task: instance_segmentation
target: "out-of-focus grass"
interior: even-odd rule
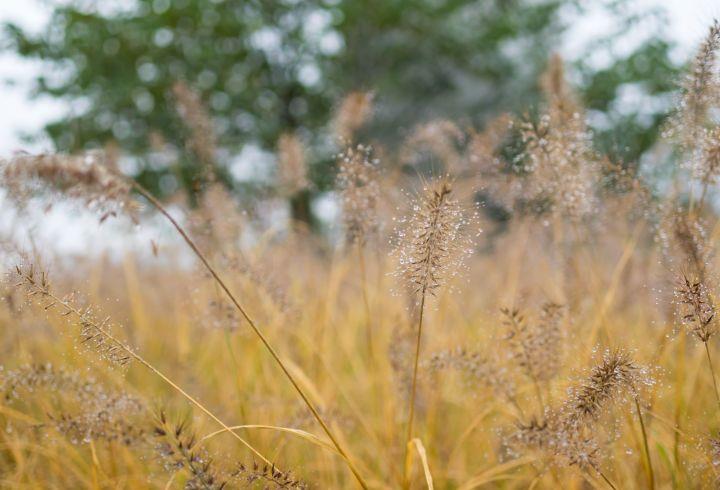
[[[500,354],[502,375],[517,384],[517,399],[526,417],[540,416],[532,385],[503,353],[507,348],[497,309],[516,305],[528,312],[547,299],[566,306],[560,373],[549,385],[545,404],[559,406],[566,397],[566,389],[587,371],[603,348],[620,346],[631,352],[636,362],[654,367],[655,384],[641,394],[657,488],[709,486],[715,477],[706,441],[716,424],[717,410],[702,344],[677,333],[672,321],[667,273],[659,263],[659,251],[649,244],[646,224],[625,225],[597,239],[567,240],[562,258],[541,224],[519,223],[497,241],[493,252],[474,257],[468,275],[457,280],[457,292],[442,292],[429,308],[422,352],[416,435],[424,447],[435,488],[536,488],[604,486],[598,475],[573,467],[548,467],[540,454],[514,452],[506,442],[520,420],[515,409],[496,392],[479,383],[468,386],[458,374],[429,371],[426,360],[435,352],[453,348]],[[353,253],[322,256],[310,248],[277,244],[253,251],[277,290],[269,294],[247,275],[225,266],[222,271],[260,323],[308,394],[337,433],[371,486],[390,489],[400,485],[411,351],[411,319],[403,296],[390,293],[398,288],[383,253],[368,263],[368,290],[374,343],[370,359],[366,344],[366,317]],[[83,264],[83,272],[56,270],[51,277],[53,290],[60,294],[80,289],[82,299],[124,326],[119,332],[139,352],[230,425],[256,425],[298,428],[326,439],[273,362],[241,321],[217,315],[218,290],[202,273],[139,263],[130,255],[120,264],[99,261]],[[48,416],[73,407],[60,391],[38,389],[1,402],[0,462],[3,488],[159,488],[181,484],[186,475],[164,470],[149,433],[147,446],[101,441],[72,441],[53,429]],[[47,363],[75,370],[143,399],[150,408],[161,405],[174,414],[189,414],[200,437],[218,429],[143,367],[111,368],[78,345],[77,327],[55,311],[29,306],[21,291],[8,286],[2,312],[2,362],[5,371],[27,363]],[[353,478],[337,454],[294,434],[270,429],[242,429],[242,436],[280,467],[322,488],[353,487]],[[602,444],[602,471],[620,488],[645,488],[640,428],[631,406],[620,404],[609,409],[598,429]],[[225,433],[203,442],[219,465],[252,460],[251,454]],[[427,485],[418,456],[414,458],[413,487]]]

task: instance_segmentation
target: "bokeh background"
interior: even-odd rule
[[[567,63],[568,77],[583,101],[597,148],[624,166],[641,166],[644,157],[655,150],[662,122],[672,107],[681,75],[713,17],[720,16],[720,6],[710,0],[485,0],[417,0],[395,1],[323,0],[270,2],[231,0],[141,0],[95,1],[5,0],[0,3],[0,81],[0,156],[20,151],[79,151],[111,148],[121,154],[122,168],[164,199],[191,190],[199,173],[198,156],[184,144],[188,135],[172,88],[181,83],[194,91],[209,114],[217,139],[215,163],[220,181],[239,198],[260,196],[277,183],[277,145],[282,134],[294,134],[303,145],[311,185],[284,210],[268,212],[270,222],[287,222],[287,213],[316,229],[331,227],[338,214],[333,195],[335,154],[341,149],[331,126],[340,103],[349,92],[361,91],[373,93],[373,116],[357,137],[381,147],[390,167],[403,164],[395,158],[403,142],[419,124],[445,118],[478,130],[501,113],[533,110],[540,101],[540,76],[552,55],[559,54]],[[77,210],[55,209],[37,233],[60,249],[80,252],[92,218]],[[20,225],[6,216],[4,231]]]

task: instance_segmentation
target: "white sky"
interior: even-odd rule
[[[25,147],[18,136],[23,132],[35,133],[47,121],[63,113],[64,105],[56,101],[45,99],[31,101],[28,96],[31,78],[42,69],[39,65],[20,59],[10,54],[0,54],[0,156],[4,156]],[[633,0],[632,5],[636,7],[664,5],[669,12],[670,26],[669,35],[680,43],[682,51],[681,55],[686,56],[706,32],[708,26],[714,17],[720,18],[720,0]],[[0,0],[0,22],[12,20],[29,29],[41,29],[48,17],[48,8],[43,6],[44,0]],[[573,36],[591,37],[595,34],[602,34],[602,30],[611,26],[604,25],[601,19],[587,18],[578,25]],[[41,142],[27,149],[37,151],[48,148],[48,142]],[[16,82],[13,87],[2,83],[7,79],[12,79]],[[592,5],[593,0],[586,0],[586,5]]]

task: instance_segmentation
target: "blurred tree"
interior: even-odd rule
[[[579,74],[579,83],[585,106],[589,112],[591,125],[595,133],[595,144],[614,161],[628,165],[637,165],[642,154],[649,149],[658,139],[663,122],[675,103],[674,94],[681,81],[682,66],[672,60],[673,44],[661,35],[668,22],[662,11],[627,11],[626,7],[632,3],[616,0],[609,3],[609,8],[623,21],[617,23],[600,38],[585,48],[589,55],[581,57],[576,64]],[[638,39],[637,32],[646,32],[645,36]]]
[[[461,118],[478,126],[500,110],[520,110],[539,102],[538,78],[552,52],[558,50],[569,19],[583,8],[577,0],[283,0],[135,0],[130,6],[111,8],[104,2],[57,4],[47,30],[35,36],[12,24],[5,26],[7,46],[23,56],[51,62],[54,68],[36,79],[35,92],[71,101],[70,116],[48,124],[45,130],[60,151],[72,151],[103,146],[111,141],[136,158],[138,177],[155,191],[168,195],[180,186],[189,188],[200,173],[195,157],[183,143],[187,135],[173,99],[172,87],[181,80],[197,91],[210,112],[217,133],[219,178],[233,188],[243,184],[229,177],[227,169],[244,144],[272,150],[281,133],[295,130],[308,145],[315,190],[332,186],[332,142],[327,126],[335,104],[344,93],[358,89],[375,91],[377,104],[375,119],[365,129],[366,135],[392,146],[413,124],[435,117]],[[601,125],[597,141],[607,148],[620,148],[619,157],[634,159],[653,142],[664,109],[627,111],[618,106],[625,91],[634,87],[651,96],[668,92],[675,68],[669,59],[669,44],[655,35],[644,44],[600,69],[585,61],[578,64],[583,96]],[[175,158],[158,158],[157,147],[171,148]],[[623,18],[618,29],[627,29],[633,19]],[[627,1],[605,0],[613,9]]]
[[[375,129],[377,134],[395,138],[398,131],[387,131],[391,128],[408,128],[417,122],[436,117],[471,119],[480,122],[500,111],[521,110],[538,101],[537,78],[544,68],[550,53],[558,48],[564,28],[560,10],[574,3],[563,0],[496,0],[480,1],[452,0],[442,1],[412,0],[404,1],[370,0],[365,2],[353,1],[338,2],[335,28],[342,33],[346,48],[337,60],[339,70],[327,70],[336,86],[346,86],[351,83],[377,92],[379,98]]]
[[[251,141],[266,147],[272,146],[281,130],[297,127],[301,121],[312,127],[323,120],[329,109],[328,97],[306,80],[320,53],[316,38],[309,36],[305,21],[317,7],[311,2],[298,3],[197,0],[138,0],[132,8],[107,11],[80,7],[72,3],[56,6],[46,31],[36,36],[28,35],[14,25],[5,26],[13,47],[22,56],[43,59],[55,66],[36,79],[35,92],[65,99],[72,103],[72,114],[46,126],[45,130],[60,151],[70,151],[100,147],[113,140],[125,151],[140,157],[141,178],[155,190],[172,192],[174,185],[159,186],[160,178],[171,170],[167,164],[145,157],[160,145],[169,145],[177,151],[181,185],[189,186],[199,169],[183,145],[186,129],[177,111],[172,89],[176,82],[183,81],[199,92],[211,113],[221,149],[234,150],[241,144]]]

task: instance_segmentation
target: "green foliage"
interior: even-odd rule
[[[477,2],[461,0],[442,2],[422,0],[398,1],[373,0],[369,2],[346,1],[338,3],[342,13],[336,27],[343,35],[347,48],[338,60],[340,69],[332,72],[334,84],[345,88],[351,84],[378,92],[379,107],[374,134],[397,138],[397,131],[392,128],[408,128],[419,121],[435,117],[462,118],[470,116],[477,124],[501,110],[518,110],[537,101],[536,76],[544,69],[548,56],[558,44],[563,27],[558,11],[572,2],[562,0],[528,1],[493,1]]]
[[[596,128],[596,142],[601,149],[617,161],[634,162],[657,141],[660,127],[665,119],[673,101],[670,95],[675,89],[678,81],[678,68],[671,63],[669,54],[671,47],[666,41],[659,39],[651,39],[625,57],[618,59],[609,67],[593,72],[585,67],[585,78],[582,91],[586,108],[600,114],[603,120]],[[620,94],[623,89],[630,92],[625,98]],[[627,103],[629,98],[635,99],[632,103]]]

